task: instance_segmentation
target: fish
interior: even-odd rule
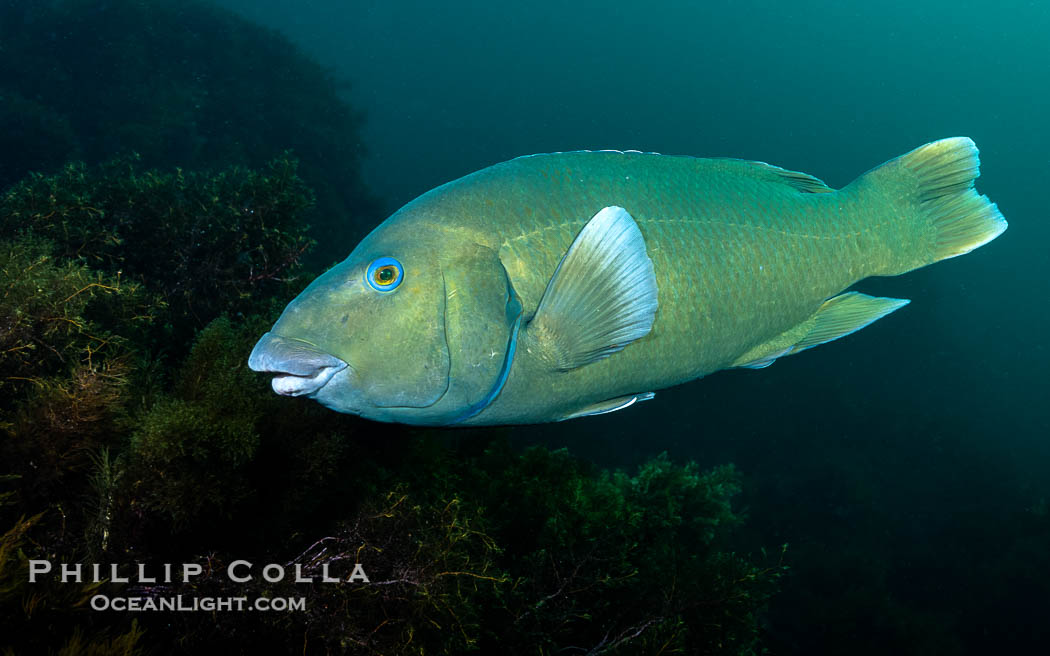
[[[910,302],[845,290],[866,277],[897,275],[972,251],[1000,235],[1008,225],[996,205],[973,188],[980,169],[974,141],[960,136],[931,142],[873,169],[836,191],[814,176],[755,161],[663,155],[636,151],[582,151],[531,155],[496,164],[424,193],[381,223],[341,262],[311,282],[256,344],[247,361],[252,370],[269,374],[276,394],[308,397],[334,410],[377,421],[432,426],[510,425],[552,422],[613,412],[653,398],[656,391],[732,368],[757,369],[859,330]]]

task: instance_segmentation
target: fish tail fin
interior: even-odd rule
[[[993,240],[1007,228],[1007,223],[994,203],[974,189],[974,181],[979,175],[978,151],[973,141],[965,137],[955,137],[929,143],[871,170],[851,184],[859,194],[858,202],[868,207],[860,210],[873,216],[885,217],[887,204],[896,218],[879,226],[877,238],[882,248],[875,248],[872,275],[897,275],[938,261],[967,253]]]

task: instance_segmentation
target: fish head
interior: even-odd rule
[[[288,305],[272,329],[259,340],[248,359],[252,370],[274,374],[271,387],[280,395],[309,397],[336,411],[355,414],[374,420],[424,425],[445,425],[459,422],[488,405],[505,380],[510,361],[508,355],[520,316],[520,306],[496,253],[459,234],[441,227],[408,229],[384,224],[358,245],[348,258],[319,277]]]

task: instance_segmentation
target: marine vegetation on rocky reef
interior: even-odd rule
[[[0,4],[0,151],[0,189],[14,183],[31,171],[53,171],[72,159],[95,164],[135,151],[147,167],[183,167],[196,170],[224,168],[234,164],[259,168],[285,149],[293,149],[302,160],[302,174],[318,196],[318,211],[311,216],[312,234],[323,246],[314,255],[324,264],[344,255],[344,242],[359,235],[375,210],[376,202],[361,180],[360,114],[345,100],[345,84],[275,31],[268,30],[222,8],[194,0],[54,0],[14,0]]]
[[[603,471],[560,451],[511,449],[500,431],[450,436],[390,426],[378,440],[370,424],[307,403],[279,399],[243,364],[255,338],[304,282],[302,258],[310,243],[303,220],[312,196],[287,155],[261,170],[232,167],[213,173],[144,170],[128,159],[98,167],[70,164],[55,175],[30,175],[0,196],[0,527],[0,645],[18,653],[91,651],[98,654],[165,653],[219,644],[234,650],[271,648],[322,653],[457,653],[476,648],[510,654],[555,653],[571,646],[600,653],[756,654],[761,613],[784,567],[779,553],[749,556],[732,552],[728,539],[742,517],[730,506],[741,479],[731,466],[706,472],[659,457],[632,474]],[[155,599],[167,595],[302,596],[304,613],[121,613],[90,610],[88,600],[98,592]],[[203,563],[211,573],[185,585],[62,583],[55,578],[28,584],[29,559],[66,563]],[[220,574],[236,559],[337,569],[360,561],[372,582],[339,584],[252,581],[236,585]]]
[[[300,256],[310,244],[300,219],[313,198],[297,175],[295,161],[284,156],[260,172],[236,167],[214,174],[142,171],[127,162],[91,169],[73,163],[54,176],[32,175],[0,195],[0,405],[6,464],[22,464],[20,486],[23,497],[52,503],[68,494],[66,477],[89,467],[92,450],[121,446],[120,438],[141,422],[136,415],[158,403],[169,362],[182,362],[197,330],[227,312],[237,316],[267,308],[272,298],[294,282]]]

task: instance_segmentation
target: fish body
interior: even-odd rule
[[[974,249],[999,235],[1007,226],[995,206],[972,189],[978,166],[976,147],[966,138],[931,143],[870,171],[839,191],[813,177],[750,161],[669,156],[639,152],[591,151],[527,156],[496,165],[434,189],[402,208],[365,239],[347,260],[319,278],[294,302],[252,353],[252,368],[279,374],[273,385],[277,392],[308,395],[333,408],[381,420],[435,425],[537,423],[616,410],[652,396],[651,392],[733,367],[762,368],[778,358],[844,336],[908,302],[840,292],[866,276],[899,274]],[[300,347],[307,360],[328,357],[345,364],[318,388],[310,366],[298,367],[288,343]],[[369,275],[369,266],[387,256],[403,280],[389,293]]]

